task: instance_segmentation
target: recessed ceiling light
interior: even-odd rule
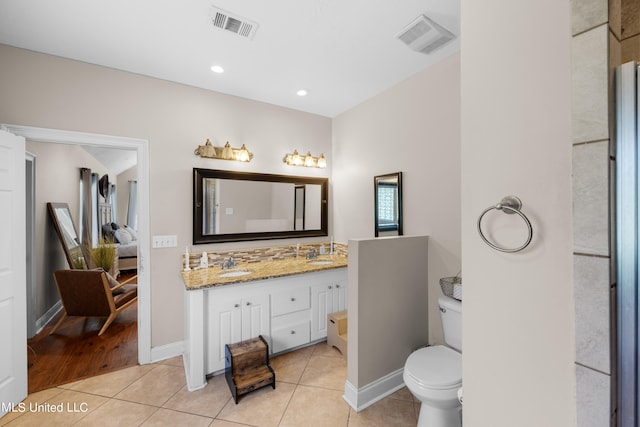
[[[211,67],[211,70],[216,73],[221,74],[219,73],[224,73],[224,69],[220,66],[219,65],[215,65]]]
[[[308,94],[307,90],[303,89],[301,89],[296,92],[298,96],[301,96],[302,97],[307,95]]]

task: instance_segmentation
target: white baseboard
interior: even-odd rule
[[[375,403],[390,395],[404,387],[403,374],[403,367],[359,389],[354,386],[347,380],[345,384],[345,393],[343,398],[352,408],[358,412],[365,409]]]
[[[44,328],[62,309],[62,303],[60,299],[46,312],[40,318],[36,320],[35,328],[35,332],[34,336],[41,332]]]
[[[160,346],[152,347],[151,350],[151,358],[150,363],[153,363],[168,359],[182,355],[184,351],[184,345],[183,341],[178,341],[180,342],[176,342]]]

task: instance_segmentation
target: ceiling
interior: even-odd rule
[[[460,50],[458,38],[429,54],[414,52],[395,36],[422,13],[458,36],[460,32],[460,0],[278,0],[274,1],[254,0],[0,0],[0,43],[163,79],[329,117],[334,117]],[[218,7],[231,15],[258,24],[252,39],[213,26],[210,18],[212,6]],[[221,65],[226,71],[220,75],[210,71],[213,65]],[[296,92],[304,87],[308,92],[306,97],[297,96]]]

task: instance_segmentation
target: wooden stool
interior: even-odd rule
[[[327,335],[327,344],[331,347],[336,347],[342,354],[347,359],[347,340],[348,336],[347,327],[347,311],[339,312],[328,314]]]
[[[239,396],[246,394],[254,390],[271,384],[275,390],[276,383],[275,378],[275,374],[269,363],[269,356],[268,345],[265,339],[261,336],[232,344],[225,344],[225,376],[231,392],[237,405]]]

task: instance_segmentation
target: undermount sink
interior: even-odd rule
[[[326,265],[333,264],[334,261],[330,260],[318,260],[314,261],[309,261],[309,264],[316,265]]]
[[[233,271],[230,271],[218,274],[218,277],[226,278],[229,277],[236,277],[251,274],[251,271],[243,270],[237,270]]]

